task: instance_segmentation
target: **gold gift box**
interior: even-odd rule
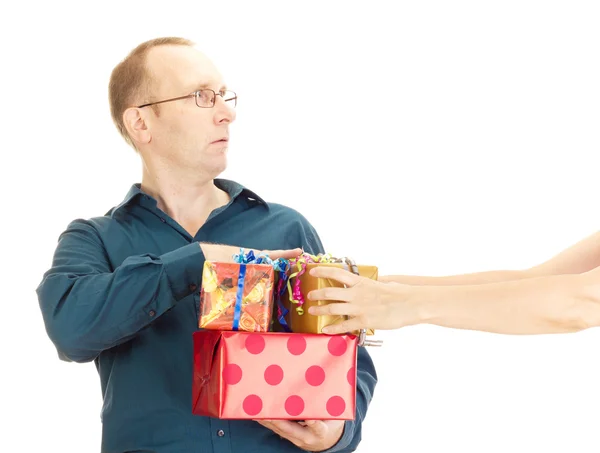
[[[292,332],[305,333],[322,333],[322,328],[328,325],[340,322],[348,318],[346,316],[332,315],[316,316],[308,313],[308,309],[312,306],[316,306],[327,305],[336,301],[316,300],[309,300],[307,296],[311,291],[329,287],[336,287],[343,288],[344,285],[335,280],[331,279],[319,278],[310,276],[309,271],[317,266],[323,266],[343,268],[348,268],[341,263],[309,263],[302,265],[306,268],[304,272],[300,277],[300,291],[303,297],[304,302],[301,306],[304,313],[299,314],[297,310],[299,303],[291,303],[290,287],[292,291],[298,277],[292,277],[289,282],[288,288],[282,298],[282,303],[289,311],[285,318]],[[375,280],[378,280],[378,267],[369,265],[357,265],[358,271],[360,276]],[[298,272],[297,266],[293,266],[290,272],[292,276]],[[369,329],[366,332],[367,335],[373,335],[375,330]],[[353,334],[358,335],[360,331],[354,331]]]

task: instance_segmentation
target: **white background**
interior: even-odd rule
[[[106,90],[111,69],[137,44],[153,37],[173,35],[194,39],[219,66],[230,86],[239,93],[238,119],[232,129],[229,170],[222,176],[241,181],[265,198],[292,206],[313,222],[329,252],[379,266],[381,273],[440,275],[504,268],[521,268],[536,264],[598,229],[600,218],[598,154],[600,141],[600,10],[596,1],[443,1],[395,2],[197,2],[168,1],[155,8],[147,2],[23,2],[3,7],[1,23],[2,69],[2,289],[2,415],[1,451],[99,452],[101,397],[95,365],[61,363],[46,335],[34,291],[49,263],[59,234],[73,218],[101,215],[118,202],[141,174],[138,158],[123,142],[110,121]],[[600,332],[596,329],[570,335],[516,337],[421,326],[380,333],[386,347],[372,351],[381,379],[366,420],[360,452],[597,452],[600,398]]]

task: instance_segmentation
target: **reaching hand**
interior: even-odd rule
[[[315,277],[335,280],[346,286],[345,288],[328,287],[312,291],[307,296],[312,300],[338,301],[338,303],[329,303],[324,305],[311,307],[308,312],[313,315],[326,315],[349,316],[348,320],[325,327],[322,333],[335,334],[348,332],[360,329],[393,329],[417,323],[419,318],[415,304],[411,304],[409,299],[411,287],[395,283],[384,283],[356,275],[344,269],[331,267],[317,266],[310,271],[310,275]]]

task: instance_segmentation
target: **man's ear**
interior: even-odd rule
[[[151,135],[147,124],[144,117],[144,113],[142,113],[141,109],[132,107],[125,110],[123,114],[123,121],[126,129],[133,142],[144,144],[149,143],[151,139]]]

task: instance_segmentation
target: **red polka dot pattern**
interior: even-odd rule
[[[306,349],[307,345],[306,340],[303,336],[297,335],[293,335],[288,339],[287,344],[287,348],[290,353],[297,356],[302,354]]]
[[[259,396],[255,395],[249,395],[244,399],[243,404],[243,409],[245,413],[251,416],[255,416],[261,412],[263,404],[262,400]]]
[[[270,385],[274,386],[280,384],[283,379],[284,373],[282,368],[278,365],[271,365],[266,368],[264,375],[265,381]]]
[[[336,417],[340,415],[344,412],[345,408],[345,404],[344,399],[338,396],[335,396],[330,398],[327,402],[326,408],[328,413],[332,416]]]
[[[356,382],[356,371],[355,367],[351,367],[347,374],[347,379],[348,383],[352,386],[354,386]]]
[[[324,382],[325,378],[325,372],[323,368],[319,366],[312,366],[307,369],[305,374],[305,378],[308,384],[312,386],[319,386]]]
[[[304,400],[300,397],[296,395],[291,395],[285,402],[285,409],[287,413],[291,416],[297,416],[301,414],[304,410],[305,405]]]
[[[260,335],[254,334],[256,335],[248,335],[245,342],[246,349],[252,354],[256,355],[262,353],[265,347],[265,339]]]
[[[356,392],[356,355],[357,343],[352,335],[285,334],[281,335],[245,332],[226,332],[213,354],[213,365],[220,365],[208,373],[219,373],[220,382],[217,393],[212,396],[217,413],[202,414],[225,419],[288,419],[292,420],[321,419],[351,420],[354,416]],[[195,360],[206,359],[206,354],[202,353]],[[211,381],[219,375],[211,374]],[[206,411],[216,411],[210,407]]]
[[[337,356],[341,356],[346,353],[347,348],[347,344],[345,338],[338,336],[332,336],[328,343],[328,350],[332,355]]]
[[[242,369],[236,364],[229,364],[224,367],[222,375],[223,375],[223,380],[225,384],[230,385],[234,385],[240,382],[242,378]]]

